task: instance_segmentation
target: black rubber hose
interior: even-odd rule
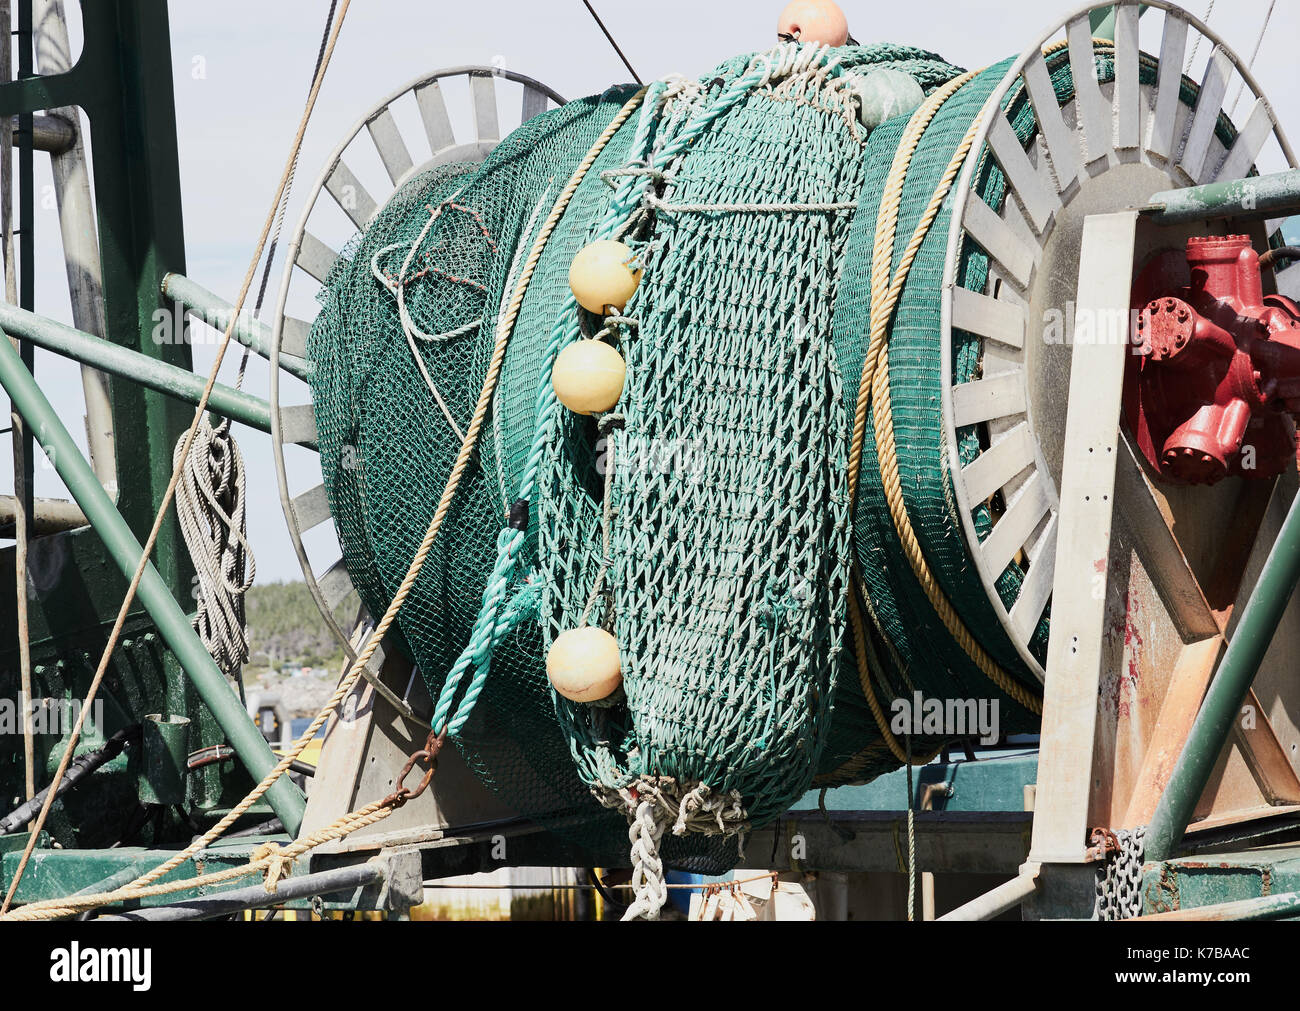
[[[1288,246],[1283,246],[1270,249],[1260,256],[1260,268],[1272,267],[1279,260],[1300,261],[1300,247]]]
[[[137,724],[118,731],[99,748],[75,758],[68,767],[56,793],[56,797],[61,796],[87,778],[102,766],[120,754],[128,742],[140,738],[141,726]],[[0,820],[0,835],[16,832],[36,818],[50,789],[48,786]]]

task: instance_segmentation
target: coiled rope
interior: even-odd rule
[[[849,463],[850,503],[855,503],[868,414],[870,409],[882,481],[890,514],[913,573],[948,632],[984,674],[1007,695],[1032,713],[1041,714],[1041,699],[1015,680],[985,651],[956,612],[926,560],[915,535],[901,490],[891,404],[887,350],[889,326],[913,263],[978,134],[983,116],[976,116],[957,148],[890,279],[892,257],[907,170],[926,129],[945,102],[981,72],[968,72],[936,90],[913,115],[905,131],[887,177],[877,224],[872,268],[871,333],[858,393]],[[901,762],[911,765],[908,753],[890,730],[872,686],[866,661],[865,628],[856,597],[851,597],[850,619],[859,661],[860,678],[871,712],[892,754]],[[861,589],[861,579],[855,567],[854,581]]]
[[[182,457],[183,442],[177,444],[172,463],[182,471],[176,494],[176,509],[181,532],[196,569],[197,610],[193,626],[219,668],[227,677],[238,678],[249,653],[245,619],[245,596],[255,579],[255,562],[246,535],[245,467],[241,452],[231,434],[229,419],[223,419],[214,427],[207,416],[200,425],[189,453]]]

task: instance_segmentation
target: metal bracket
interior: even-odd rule
[[[1093,334],[1093,341],[1077,340],[1073,348],[1049,647],[1035,813],[1030,858],[1034,863],[1087,863],[1088,815],[1100,679],[1124,369],[1129,346],[1128,323],[1138,212],[1123,212],[1090,216],[1083,225],[1074,334]]]

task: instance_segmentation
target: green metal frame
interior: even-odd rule
[[[1170,856],[1184,834],[1242,706],[1300,579],[1300,499],[1291,507],[1237,625],[1148,828],[1144,847],[1148,860],[1162,860]]]
[[[0,85],[0,115],[20,116],[20,128],[37,111],[69,105],[85,111],[95,168],[93,182],[103,269],[106,341],[9,306],[4,309],[15,333],[24,332],[23,357],[39,345],[99,366],[116,376],[109,395],[117,442],[115,505],[98,483],[16,352],[5,341],[4,373],[11,395],[94,527],[40,538],[32,543],[33,600],[31,634],[36,696],[82,698],[149,529],[171,478],[173,448],[191,421],[204,381],[193,373],[190,347],[181,339],[154,341],[160,312],[169,315],[175,337],[183,335],[182,317],[164,290],[164,278],[185,268],[169,27],[165,0],[80,0],[84,39],[82,54],[67,73],[32,77],[30,0],[19,0],[19,80]],[[214,818],[275,764],[271,752],[197,637],[179,603],[192,600],[194,571],[173,515],[161,529],[154,558],[104,682],[105,726],[89,726],[78,750],[94,747],[105,733],[158,712],[190,718],[192,749],[229,741],[242,763],[227,761],[190,772],[186,814],[169,811],[138,835],[155,846],[190,838],[189,818]],[[73,847],[108,845],[138,803],[136,756],[122,756],[96,773],[94,788],[70,792],[51,816],[45,843]],[[16,633],[13,616],[13,551],[2,551],[0,573],[10,572],[0,590],[0,681],[8,679]],[[270,427],[266,402],[220,386],[213,393],[213,409],[264,431]],[[291,831],[296,831],[305,804],[301,792],[285,777],[265,798]],[[47,783],[64,745],[58,737],[41,741],[37,775]],[[22,215],[22,291],[28,292],[34,280],[30,256],[33,215]],[[19,212],[32,207],[34,186],[20,149]],[[64,849],[67,858],[94,861],[94,849]],[[15,770],[7,760],[0,763],[6,796]],[[267,803],[260,803],[250,816],[267,817]],[[63,893],[53,886],[36,897]]]
[[[1300,213],[1300,168],[1281,172],[1157,193],[1143,210],[1158,225],[1172,225],[1226,218],[1245,220],[1273,219]]]
[[[0,381],[65,483],[124,575],[133,575],[144,550],[96,478],[90,466],[9,341],[0,338]],[[250,773],[259,781],[276,766],[276,758],[198,636],[153,564],[146,567],[137,591],[164,642],[180,662],[190,681]],[[305,806],[305,798],[285,774],[265,794],[270,804],[289,832],[297,831]],[[185,769],[176,769],[176,776],[183,777]]]
[[[199,403],[205,384],[205,379],[191,371],[16,307],[0,303],[0,328],[11,336],[157,392],[182,403],[193,406]],[[271,431],[270,405],[265,400],[222,384],[215,384],[208,402],[212,412],[266,433]]]
[[[61,106],[80,106],[88,117],[95,168],[94,187],[103,263],[103,288],[108,339],[187,371],[193,369],[190,349],[182,342],[157,344],[150,339],[158,310],[173,311],[161,294],[163,277],[170,271],[185,272],[184,243],[168,15],[165,0],[81,0],[84,46],[78,62],[65,74],[20,79],[0,86],[0,115],[23,115]],[[169,399],[131,384],[115,384],[112,390],[113,422],[118,433],[149,433],[151,438],[118,440],[118,508],[138,538],[148,531],[171,474],[171,448],[190,422],[189,412]],[[160,571],[175,594],[188,594],[193,573],[176,523],[170,522],[159,539]]]

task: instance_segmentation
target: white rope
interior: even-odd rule
[[[673,835],[682,836],[691,833],[718,836],[740,836],[739,846],[743,849],[744,835],[750,827],[741,794],[735,790],[716,792],[704,784],[684,785],[669,777],[643,775],[624,788],[592,787],[593,794],[605,808],[624,811],[628,818],[635,899],[622,919],[627,920],[639,918],[656,919],[667,897],[667,888],[659,846],[665,829],[671,824]]]
[[[429,218],[416,238],[410,245],[396,280],[388,278],[377,264],[380,258],[394,249],[406,247],[404,243],[393,244],[376,251],[371,261],[371,273],[396,299],[399,317],[410,352],[426,386],[458,441],[464,442],[464,435],[433,380],[415,343],[416,339],[429,343],[439,343],[469,333],[483,323],[482,318],[443,334],[428,334],[416,327],[407,309],[405,301],[405,284],[406,276],[416,252],[447,205],[461,192],[457,191],[431,211]]]
[[[192,450],[185,460],[176,492],[177,515],[182,535],[196,570],[197,613],[192,624],[219,668],[229,677],[237,678],[249,654],[245,616],[245,595],[254,582],[255,566],[252,550],[246,538],[246,502],[244,461],[226,419],[214,428],[206,415],[196,433]],[[183,438],[174,451],[174,465],[180,464]]]
[[[667,890],[662,860],[659,854],[659,844],[668,820],[652,799],[647,798],[639,802],[630,818],[629,835],[633,868],[631,882],[635,897],[621,918],[625,921],[643,918],[656,921],[667,898]]]

